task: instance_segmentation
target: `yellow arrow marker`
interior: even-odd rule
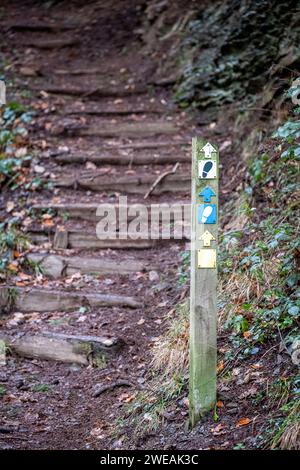
[[[203,241],[203,246],[209,247],[211,245],[211,241],[215,240],[215,237],[207,230],[206,230],[199,239]]]

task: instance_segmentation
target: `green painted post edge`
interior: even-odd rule
[[[198,238],[208,229],[215,238],[211,247],[217,250],[218,220],[219,215],[218,206],[219,156],[217,147],[213,144],[216,151],[215,157],[217,164],[217,177],[213,179],[198,179],[198,161],[204,159],[203,152],[200,151],[206,143],[203,139],[193,138],[192,143],[192,166],[191,221],[191,265],[190,298],[190,371],[189,398],[190,426],[193,427],[200,420],[203,415],[215,407],[216,399],[216,384],[217,350],[216,338],[217,334],[217,268],[206,269],[197,267],[197,251],[204,246]],[[197,206],[204,199],[198,197],[199,192],[207,186],[211,187],[216,195],[211,202],[217,205],[217,220],[215,225],[197,224]]]

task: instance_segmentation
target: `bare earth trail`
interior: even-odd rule
[[[122,448],[122,442],[116,440],[113,434],[114,425],[123,406],[131,402],[136,392],[147,385],[146,377],[151,357],[151,348],[164,329],[166,315],[187,294],[178,282],[178,271],[186,240],[155,241],[145,237],[140,240],[99,241],[96,236],[96,208],[101,203],[118,204],[118,196],[128,196],[128,205],[136,203],[189,202],[190,180],[191,137],[198,132],[186,116],[172,104],[170,89],[155,84],[156,62],[142,53],[143,45],[135,31],[138,27],[141,13],[138,2],[97,2],[84,6],[66,2],[47,9],[38,2],[7,2],[2,5],[1,25],[5,56],[8,62],[13,64],[11,76],[17,90],[27,90],[27,101],[36,111],[31,140],[36,176],[51,185],[24,198],[26,208],[32,208],[34,215],[26,227],[26,232],[36,246],[29,256],[32,262],[43,262],[44,272],[18,288],[18,299],[14,308],[25,315],[17,327],[9,326],[10,315],[1,318],[1,332],[26,356],[32,354],[30,358],[12,356],[0,372],[0,378],[8,393],[1,403],[2,426],[10,427],[12,432],[0,435],[0,448],[37,449],[95,449]],[[47,345],[52,334],[58,343],[61,335],[102,337],[103,341],[99,347],[108,351],[105,368],[98,367],[96,345],[89,343],[78,364],[42,360],[45,331]],[[178,161],[176,172],[164,177],[145,201],[144,197],[160,174],[172,171]],[[33,336],[40,336],[36,352],[27,353]],[[118,386],[96,396],[98,388],[117,382]],[[118,342],[118,348],[110,348],[110,340]],[[0,290],[4,299],[6,286]]]
[[[47,10],[37,2],[4,2],[1,18],[5,56],[13,65],[12,77],[17,88],[31,92],[28,102],[35,107],[36,113],[31,143],[36,159],[36,175],[52,185],[31,195],[26,201],[26,208],[33,208],[35,216],[25,230],[37,246],[30,255],[34,262],[45,260],[44,276],[33,279],[18,290],[18,299],[13,309],[25,314],[23,323],[15,327],[8,326],[10,315],[3,318],[1,331],[14,345],[16,352],[33,356],[29,358],[13,356],[0,373],[8,395],[1,402],[1,427],[13,431],[0,435],[0,448],[39,449],[77,449],[118,447],[110,433],[121,409],[145,383],[151,348],[164,327],[164,315],[176,305],[184,293],[178,286],[178,268],[185,241],[124,240],[101,243],[96,237],[96,207],[103,202],[118,203],[118,195],[128,196],[128,203],[189,202],[190,144],[194,132],[185,115],[175,109],[166,88],[150,85],[156,64],[141,54],[142,45],[132,30],[138,26],[139,16],[138,2],[130,6],[129,2],[100,2],[84,7],[61,4]],[[117,352],[108,352],[106,368],[93,367],[94,351],[89,349],[88,366],[42,360],[45,354],[41,340],[34,352],[26,350],[33,347],[33,337],[45,334],[83,335],[116,339],[119,346]],[[172,170],[178,161],[179,166],[175,174],[163,179],[145,202],[144,196],[160,174]],[[110,389],[96,397],[97,384],[107,385],[124,380],[126,385]],[[51,224],[42,216],[51,209]],[[1,291],[4,300],[6,285]]]

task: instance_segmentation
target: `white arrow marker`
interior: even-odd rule
[[[211,158],[211,154],[216,152],[216,150],[209,142],[200,150],[204,152],[205,156],[205,158]]]

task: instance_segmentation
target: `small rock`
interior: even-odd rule
[[[63,154],[71,152],[70,151],[70,150],[68,146],[59,146],[57,149],[56,154],[59,155]]]
[[[224,150],[232,145],[232,141],[230,140],[225,140],[220,146],[220,150],[221,152],[224,151]]]
[[[159,274],[155,271],[149,271],[149,279],[151,282],[158,281],[159,281],[160,277],[159,279]]]
[[[42,174],[45,172],[45,168],[43,166],[39,165],[35,165],[34,168],[35,173]]]
[[[155,290],[156,292],[160,292],[164,290],[170,290],[170,286],[171,287],[169,283],[167,282],[163,282],[155,286]]]
[[[16,381],[15,385],[18,389],[24,386],[25,383],[23,378],[18,378]]]
[[[19,147],[19,148],[15,150],[15,157],[17,158],[21,158],[26,156],[27,154],[27,147],[23,146],[25,147]]]
[[[14,327],[15,327],[24,322],[24,314],[20,312],[16,312],[13,317],[14,318],[10,319],[7,323],[7,326],[11,328]]]
[[[86,161],[86,169],[92,170],[96,170],[97,166],[92,162],[88,161],[87,163]]]
[[[79,323],[81,322],[85,322],[87,318],[87,317],[86,315],[83,315],[79,316],[79,318],[75,321]]]
[[[65,262],[61,259],[54,255],[49,255],[42,261],[41,266],[48,275],[53,278],[56,279],[60,277],[65,267]]]

